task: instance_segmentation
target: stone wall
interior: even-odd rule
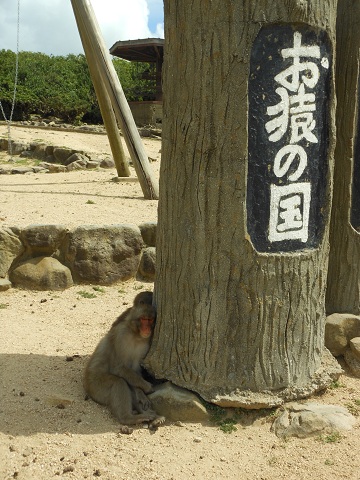
[[[154,281],[155,269],[155,260],[156,222],[148,222],[138,226],[129,224],[109,225],[83,225],[70,230],[63,225],[31,225],[25,228],[11,227],[0,228],[0,291],[12,287],[38,290],[62,290],[74,284],[87,284],[108,285],[134,278],[146,281]]]

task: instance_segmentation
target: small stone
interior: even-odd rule
[[[72,466],[68,466],[63,469],[63,473],[67,473],[72,472],[74,471],[74,467]]]
[[[350,344],[350,348],[355,358],[356,357],[360,362],[360,337],[354,337],[356,338],[351,339],[349,343]]]
[[[201,437],[195,437],[194,439],[194,443],[201,443],[202,439]]]

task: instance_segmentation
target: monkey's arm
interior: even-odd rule
[[[124,379],[130,386],[139,388],[145,392],[145,393],[149,393],[153,391],[151,383],[150,383],[143,379],[141,375],[134,370],[128,367],[120,365],[117,365],[111,369],[111,373],[120,377]]]

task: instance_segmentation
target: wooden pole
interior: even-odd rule
[[[92,52],[92,57],[96,64],[101,82],[109,97],[117,120],[123,133],[125,141],[134,165],[145,199],[158,199],[158,185],[153,176],[147,156],[128,104],[104,41],[93,11],[90,0],[71,0],[79,31],[89,42],[89,48]]]
[[[120,177],[130,177],[130,171],[123,147],[119,130],[113,108],[108,94],[106,90],[103,86],[99,72],[97,59],[93,54],[90,41],[88,37],[88,31],[82,28],[78,26],[82,43],[87,60],[88,65],[101,113],[108,137],[110,146],[118,175]]]

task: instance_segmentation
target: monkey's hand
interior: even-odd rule
[[[144,392],[144,391],[139,388],[135,388],[134,391],[137,405],[136,406],[138,411],[141,412],[145,412],[150,409],[151,409],[151,403],[150,401]]]
[[[154,391],[151,383],[146,381],[147,380],[143,380],[143,385],[142,383],[141,389],[146,393],[152,393]]]

